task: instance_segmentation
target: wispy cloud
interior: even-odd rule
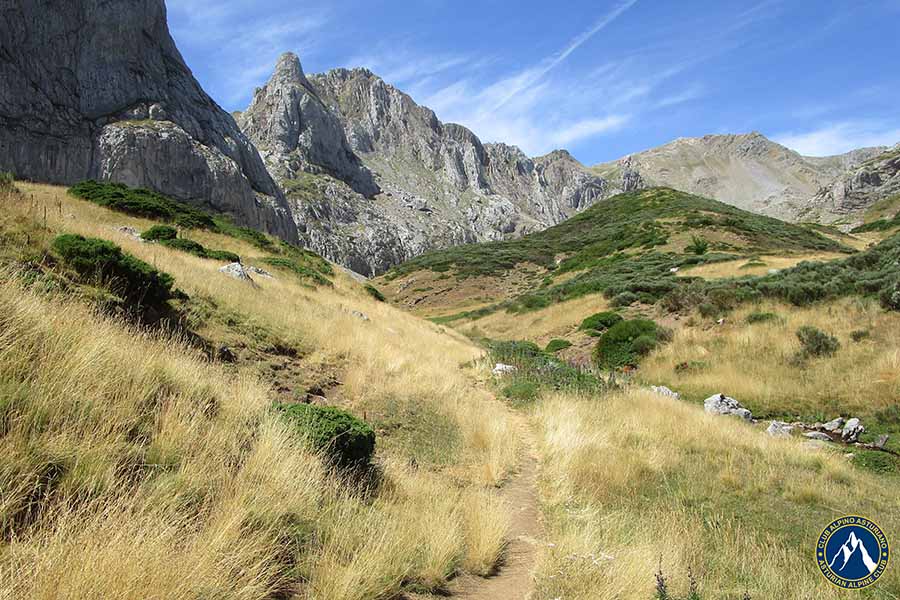
[[[841,154],[858,148],[876,146],[892,146],[900,142],[900,128],[892,128],[882,121],[864,120],[862,121],[847,121],[832,123],[817,129],[801,132],[787,132],[772,136],[775,141],[804,155],[811,156],[827,156]]]

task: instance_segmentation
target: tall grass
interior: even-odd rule
[[[282,426],[271,410],[271,392],[254,371],[206,363],[186,344],[105,318],[71,296],[46,296],[5,273],[0,284],[0,529],[0,598],[108,597],[265,598],[277,594],[313,599],[391,598],[404,589],[439,589],[456,572],[483,573],[498,560],[505,543],[507,511],[491,488],[504,480],[516,464],[520,430],[508,411],[459,366],[481,355],[466,339],[403,314],[375,300],[349,279],[339,275],[334,289],[309,290],[290,277],[259,281],[255,288],[221,275],[209,261],[118,235],[113,226],[148,227],[152,222],[130,218],[63,196],[56,188],[26,185],[26,192],[60,209],[49,214],[48,229],[111,239],[130,253],[173,274],[178,287],[193,297],[212,298],[221,309],[280,335],[302,351],[304,365],[337,367],[347,408],[362,416],[377,416],[398,399],[447,416],[456,439],[441,468],[414,467],[400,445],[380,444],[381,485],[370,491],[347,487],[304,442]],[[209,232],[203,240],[240,252],[252,265],[254,247]],[[11,203],[4,225],[32,218],[25,200]],[[365,312],[371,320],[361,321],[353,311]]]
[[[545,403],[539,411],[543,490],[553,544],[544,555],[538,573],[539,597],[594,600],[652,598],[660,566],[669,578],[669,592],[680,597],[688,592],[688,569],[697,579],[701,598],[741,598],[746,590],[753,598],[830,599],[844,596],[819,574],[814,558],[814,544],[822,528],[834,518],[846,514],[865,514],[892,532],[900,528],[896,481],[877,478],[855,468],[842,455],[804,449],[801,441],[772,439],[761,430],[734,420],[706,415],[698,407],[643,391],[628,391],[598,402],[560,396]],[[891,570],[874,590],[861,593],[861,597],[891,597],[900,593],[900,571]]]

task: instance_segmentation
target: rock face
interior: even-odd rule
[[[830,221],[855,216],[869,208],[882,199],[900,195],[900,143],[893,148],[866,160],[851,168],[824,187],[807,203],[808,214],[817,220]]]
[[[883,152],[885,148],[868,148],[833,157],[805,157],[756,133],[739,135],[712,135],[699,138],[682,138],[657,148],[631,155],[621,160],[596,166],[593,171],[621,189],[660,185],[716,199],[743,209],[791,221],[818,218],[826,222],[836,221],[841,213],[829,209],[821,191],[833,185],[837,180]]]
[[[18,177],[63,184],[94,178],[147,187],[179,199],[233,215],[238,222],[296,241],[296,231],[286,202],[255,149],[228,115],[203,91],[184,62],[169,33],[164,0],[82,0],[43,2],[4,0],[0,4],[0,148],[0,169],[14,172]]]
[[[306,77],[296,56],[287,53],[280,60],[270,81],[257,91],[252,106],[237,118],[244,131],[260,149],[270,172],[282,183],[298,224],[301,241],[320,254],[366,275],[380,273],[404,260],[429,250],[462,244],[505,239],[552,226],[616,191],[562,150],[532,160],[517,148],[501,144],[483,144],[470,130],[458,125],[441,123],[434,113],[365,69],[340,69]]]

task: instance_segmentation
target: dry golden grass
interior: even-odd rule
[[[883,311],[875,302],[848,299],[829,304],[803,308],[771,303],[744,307],[729,315],[725,326],[717,327],[704,322],[678,329],[672,342],[651,355],[642,365],[639,376],[648,383],[664,384],[697,401],[719,392],[735,397],[754,412],[830,419],[839,414],[868,416],[896,404],[900,394],[900,315]],[[804,367],[791,361],[800,348],[796,333],[799,327],[814,326],[837,337],[842,347],[833,357],[810,360]],[[752,312],[771,312],[779,315],[777,320],[749,325],[745,317]],[[868,330],[870,337],[859,342],[851,340],[851,332]],[[695,363],[695,368],[679,371],[674,367],[683,363]]]
[[[742,259],[731,261],[713,263],[681,270],[678,275],[684,277],[699,277],[705,279],[716,279],[749,276],[756,276],[765,275],[772,269],[782,270],[795,266],[802,262],[825,262],[847,258],[846,254],[830,253],[812,253],[799,255],[779,256],[763,255],[755,259]],[[753,264],[760,261],[765,264],[757,266]]]
[[[565,337],[575,332],[584,319],[593,314],[609,310],[608,300],[599,293],[552,305],[540,310],[523,314],[513,314],[501,311],[473,321],[462,321],[458,324],[454,324],[455,328],[470,335],[483,336],[500,340],[531,340],[541,344],[557,337]]]
[[[688,567],[696,574],[702,598],[739,598],[746,590],[757,599],[782,598],[805,600],[843,598],[845,593],[834,588],[819,574],[813,556],[816,537],[833,518],[847,514],[867,514],[888,531],[900,531],[900,507],[895,480],[880,479],[852,467],[841,454],[805,449],[798,440],[777,440],[738,420],[705,415],[700,408],[635,389],[599,400],[579,400],[562,396],[548,400],[536,413],[541,430],[542,484],[553,545],[544,553],[538,575],[539,597],[573,600],[642,599],[653,597],[654,575],[660,564],[678,595],[686,593]],[[876,590],[862,593],[862,597],[894,597],[900,593],[900,570],[890,569]]]
[[[492,490],[516,465],[520,433],[514,417],[461,366],[482,354],[462,337],[371,300],[358,284],[339,273],[334,288],[308,289],[286,276],[258,281],[257,289],[217,273],[220,264],[120,235],[113,226],[130,225],[143,229],[151,224],[66,197],[58,187],[24,185],[26,196],[8,205],[7,219],[43,219],[43,210],[30,210],[31,194],[50,207],[47,224],[53,234],[67,232],[111,239],[130,253],[174,275],[178,287],[193,297],[213,298],[220,307],[276,332],[307,352],[309,363],[343,365],[343,396],[353,411],[399,399],[449,416],[458,439],[442,470],[411,469],[402,450],[380,451],[384,483],[374,496],[351,493],[312,453],[270,414],[270,391],[254,375],[203,362],[188,347],[99,316],[76,300],[41,296],[4,277],[0,299],[0,520],[8,541],[0,544],[0,598],[160,597],[266,598],[278,589],[298,598],[333,600],[395,597],[404,586],[437,589],[457,570],[483,574],[505,546],[506,514]],[[215,234],[191,234],[206,245],[236,251],[251,262],[258,250]],[[354,309],[370,316],[369,322],[353,316]]]

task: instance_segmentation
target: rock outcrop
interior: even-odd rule
[[[740,135],[711,135],[698,138],[681,138],[660,147],[634,154],[617,161],[596,166],[592,170],[618,188],[631,189],[648,186],[664,186],[716,199],[746,210],[791,221],[821,219],[827,222],[836,220],[827,209],[818,210],[827,200],[817,199],[821,190],[830,186],[839,178],[881,153],[885,148],[868,148],[833,157],[805,157],[754,132]]]
[[[893,148],[851,167],[829,184],[823,187],[807,204],[808,214],[817,220],[828,222],[858,215],[874,205],[880,200],[894,196],[900,195],[900,143]]]
[[[169,33],[164,0],[82,0],[42,2],[7,0],[0,2],[0,144],[0,169],[14,172],[19,177],[66,185],[91,177],[145,187],[233,216],[239,223],[267,231],[294,242],[298,237],[287,204],[255,149],[230,117],[204,92],[184,62]]]
[[[593,175],[564,150],[533,160],[514,147],[501,144],[483,144],[470,130],[458,125],[441,123],[434,113],[365,69],[340,69],[306,77],[297,57],[288,53],[280,59],[269,82],[256,92],[252,105],[237,118],[244,131],[259,148],[271,173],[284,187],[304,244],[330,259],[366,275],[377,274],[405,260],[429,250],[462,244],[506,239],[552,226],[614,192],[602,178]]]

